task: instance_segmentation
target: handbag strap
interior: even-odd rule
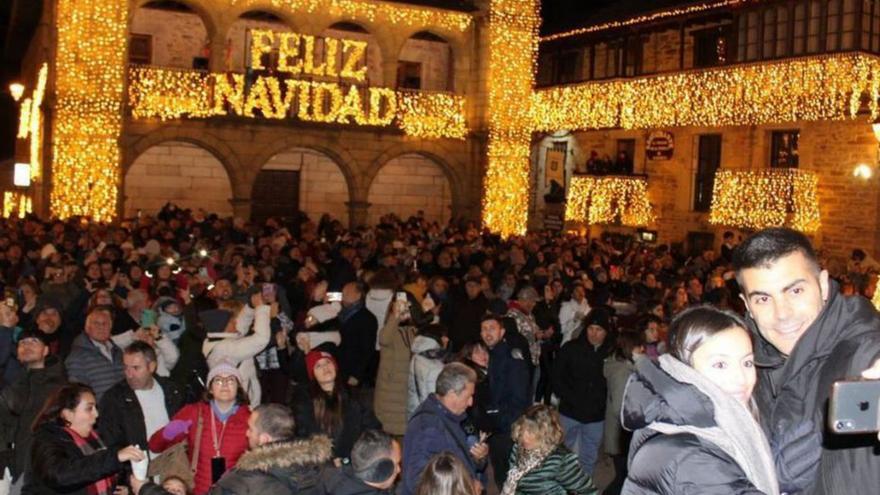
[[[203,420],[201,412],[199,409],[197,426],[196,435],[194,439],[193,454],[190,463],[190,467],[193,473],[195,473],[200,453],[201,440],[203,429]]]

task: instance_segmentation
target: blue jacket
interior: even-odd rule
[[[531,387],[531,382],[527,359],[519,349],[511,347],[507,342],[502,340],[491,349],[488,373],[491,402],[486,408],[490,416],[494,418],[497,431],[503,434],[510,432],[513,423],[531,403],[530,397]]]
[[[431,394],[419,407],[408,422],[404,443],[403,462],[404,467],[402,495],[411,495],[415,493],[421,473],[435,454],[449,451],[463,462],[472,476],[476,478],[480,468],[469,452],[469,442],[461,423],[466,419],[466,414],[455,415],[442,404],[435,394]]]

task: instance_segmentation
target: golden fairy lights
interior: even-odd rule
[[[857,54],[818,57],[709,70],[704,70],[617,81],[595,82],[540,91],[535,94],[533,106],[535,125],[537,130],[611,128],[642,129],[659,127],[753,125],[782,122],[847,119],[856,117],[863,93],[871,95],[869,105],[873,118],[878,116],[878,82],[880,78],[880,59]]]
[[[32,212],[32,199],[25,191],[5,191],[3,195],[3,218],[23,218],[28,214]]]
[[[42,172],[43,118],[42,106],[48,77],[48,64],[43,63],[39,71],[37,81],[32,96],[25,99],[21,104],[19,126],[17,135],[18,139],[30,139],[30,159],[31,181],[38,181]]]
[[[453,31],[464,32],[471,26],[472,16],[466,13],[373,1],[374,0],[231,0],[231,4],[255,8],[269,6],[296,14],[309,14],[319,11],[325,11],[334,16],[347,18],[353,21],[383,22],[414,27],[436,26]]]
[[[305,121],[345,124],[379,126],[398,125],[407,135],[423,138],[445,138],[464,139],[468,133],[464,113],[465,97],[448,93],[413,91],[394,91],[390,89],[265,77],[259,77],[249,88],[245,87],[242,75],[147,67],[135,67],[130,70],[129,101],[134,118],[157,118],[164,120],[186,117],[207,117],[231,114],[248,117],[262,116],[275,119],[294,118]]]
[[[758,230],[766,227],[787,225],[795,229],[806,232],[816,232],[821,225],[817,196],[818,178],[814,173],[796,169],[765,169],[761,170],[730,170],[716,172],[710,218],[710,223]]]
[[[489,135],[487,171],[484,179],[483,222],[491,230],[505,237],[524,234],[527,226],[528,207],[530,138],[533,130],[530,119],[530,110],[538,45],[537,33],[540,21],[537,0],[492,0],[490,4],[489,21],[488,104]]]
[[[53,136],[53,186],[50,197],[51,213],[61,218],[84,214],[98,221],[111,221],[115,213],[119,180],[120,151],[118,142],[122,129],[122,109],[129,2],[114,0],[58,0],[57,5],[57,48],[55,86],[57,102]]]
[[[734,7],[748,3],[757,3],[767,0],[721,0],[718,1],[694,4],[651,13],[634,17],[620,21],[614,21],[581,28],[542,37],[540,41],[544,42],[611,29],[619,28],[691,14],[693,14],[726,7]]]
[[[571,181],[567,201],[565,217],[567,221],[584,222],[591,224],[604,224],[617,223],[634,227],[645,226],[653,222],[656,218],[649,200],[647,190],[647,182],[645,178],[633,177],[605,176],[607,177],[574,177]]]

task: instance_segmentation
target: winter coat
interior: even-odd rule
[[[412,355],[409,372],[408,383],[407,417],[411,417],[420,404],[431,394],[435,392],[436,380],[444,366],[443,358],[447,353],[434,338],[423,336],[416,336],[412,344]]]
[[[621,494],[630,495],[665,494],[733,494],[738,495],[779,494],[774,464],[766,438],[749,410],[694,369],[665,354],[658,363],[645,359],[636,363],[636,371],[626,387],[621,417],[624,428],[634,431],[628,460],[629,472]]]
[[[107,390],[124,377],[122,359],[123,351],[111,341],[111,349],[112,361],[108,360],[105,356],[85,333],[75,337],[70,355],[64,360],[70,382],[77,382],[88,385],[94,390],[98,402]]]
[[[102,439],[108,447],[122,448],[129,445],[146,446],[148,441],[144,414],[135,392],[128,384],[126,380],[122,380],[107,391],[98,406],[100,414],[97,425],[97,429]],[[155,384],[161,387],[164,395],[165,407],[169,418],[173,417],[185,404],[184,395],[177,385],[165,378],[154,376]]]
[[[340,321],[340,329],[341,341],[338,352],[339,367],[344,381],[348,381],[351,376],[361,384],[369,382],[371,377],[369,372],[375,350],[375,345],[377,337],[377,322],[375,316],[359,302],[360,308],[345,319],[343,315],[347,312],[345,307],[338,317]]]
[[[15,335],[16,329],[12,327],[4,327],[0,326],[0,390],[17,379],[23,370],[16,357],[16,348]]]
[[[384,325],[387,319],[390,307],[394,298],[394,291],[391,289],[383,289],[375,288],[369,290],[365,298],[365,305],[370,312],[375,316],[377,323],[377,329],[381,329]],[[379,350],[378,339],[376,345],[376,350]]]
[[[27,482],[22,491],[23,495],[53,495],[57,494],[74,495],[88,495],[87,486],[106,477],[116,474],[123,468],[117,457],[118,451],[114,449],[101,449],[88,456],[84,455],[64,428],[53,422],[41,425],[34,434],[31,462],[32,470],[26,478]]]
[[[559,413],[581,423],[590,423],[604,420],[607,395],[606,380],[603,373],[604,361],[611,349],[610,339],[606,338],[605,342],[597,349],[587,340],[587,332],[581,332],[578,338],[565,344],[558,353],[554,363],[552,384],[555,392],[559,399]]]
[[[337,469],[327,470],[320,483],[317,493],[321,495],[390,495],[394,492],[390,490],[381,490],[368,485],[356,477],[350,465]]]
[[[471,445],[461,424],[466,418],[466,414],[455,415],[444,406],[435,394],[431,394],[418,408],[407,426],[405,437],[403,456],[403,481],[400,493],[404,495],[411,495],[415,493],[421,473],[434,455],[443,452],[451,453],[461,460],[472,476],[476,479],[478,470],[481,468],[471,456],[469,450]]]
[[[4,447],[10,443],[14,443],[14,460],[10,470],[15,478],[29,470],[33,439],[32,424],[42,409],[47,398],[56,390],[67,383],[64,367],[57,357],[49,356],[45,362],[45,367],[40,369],[28,369],[17,381],[0,390],[0,423],[8,425],[6,431],[0,432],[0,444]]]
[[[331,436],[333,447],[333,457],[342,458],[348,458],[354,444],[360,436],[362,432],[368,429],[382,429],[382,425],[370,409],[354,398],[346,388],[341,390],[342,404],[342,424],[332,436],[322,430],[315,417],[313,401],[309,391],[311,384],[307,383],[299,386],[295,389],[291,409],[295,415],[296,434],[297,438],[306,438],[316,435],[323,434]]]
[[[408,378],[411,352],[411,345],[415,335],[415,327],[407,325],[400,325],[396,317],[389,316],[388,321],[379,333],[380,359],[374,398],[374,412],[384,426],[386,432],[395,435],[402,435],[406,431],[407,423]]]
[[[210,339],[215,334],[208,334],[209,338],[203,344],[203,352],[206,358],[209,369],[218,363],[225,360],[237,365],[242,381],[241,386],[247,392],[251,407],[257,407],[261,402],[262,393],[258,378],[254,357],[258,354],[268,345],[271,334],[271,308],[267,305],[262,305],[255,309],[246,304],[237,317],[236,324],[238,335],[217,340]],[[252,322],[254,330],[250,335],[247,334]]]
[[[506,338],[495,345],[489,352],[489,364],[488,371],[490,402],[486,406],[490,416],[494,418],[494,431],[504,434],[510,432],[513,423],[531,403],[531,387],[527,361],[519,350],[508,345]]]
[[[242,454],[234,470],[226,473],[210,490],[211,495],[315,495],[322,475],[332,457],[330,440],[323,436],[316,436],[305,440],[281,441],[260,446]]]
[[[837,283],[831,280],[828,300],[816,319],[803,335],[787,358],[762,337],[756,329],[755,358],[758,369],[758,380],[755,396],[761,415],[761,424],[771,441],[780,441],[780,433],[809,419],[822,434],[821,456],[813,484],[805,493],[818,494],[840,494],[842,487],[846,487],[845,493],[863,494],[876,492],[880,482],[880,456],[875,435],[834,435],[826,429],[826,407],[834,381],[857,377],[880,357],[880,317],[868,300],[858,296],[848,297],[841,295]]]
[[[211,405],[207,402],[200,402],[184,406],[172,419],[192,422],[187,432],[181,434],[169,441],[163,437],[163,428],[154,433],[149,440],[149,451],[160,453],[175,444],[184,440],[188,441],[188,456],[191,462],[196,442],[200,445],[198,458],[196,464],[194,494],[199,495],[206,493],[212,484],[211,460],[215,455],[211,423],[212,417]],[[238,460],[248,447],[247,435],[248,421],[251,411],[247,405],[240,405],[236,413],[227,419],[220,447],[220,455],[225,458],[227,470],[234,468]],[[218,418],[214,417],[214,425],[219,437],[225,426]],[[196,438],[199,416],[203,422],[201,438]]]
[[[597,493],[596,489],[590,476],[584,473],[578,461],[578,457],[561,443],[557,448],[544,458],[540,465],[529,471],[518,480],[515,493],[519,495],[566,495],[570,494],[583,495],[593,495]],[[514,443],[510,459],[511,470],[515,466],[518,460],[520,448],[518,444]]]
[[[625,387],[630,376],[635,369],[635,363],[612,355],[605,359],[603,371],[607,386],[606,410],[603,441],[605,453],[609,455],[620,455],[627,452],[629,436],[623,434],[620,419],[620,414]],[[626,440],[627,444],[622,443]]]

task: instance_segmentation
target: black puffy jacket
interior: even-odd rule
[[[87,457],[62,427],[54,423],[45,423],[38,428],[34,435],[32,455],[32,471],[22,491],[23,495],[53,495],[57,494],[74,495],[88,495],[88,486],[101,479],[118,473],[123,467],[117,457],[118,449],[102,449]]]
[[[876,435],[836,435],[829,432],[826,422],[826,409],[833,382],[848,377],[857,378],[880,357],[880,316],[867,300],[860,296],[848,297],[841,295],[837,284],[831,280],[828,301],[814,322],[802,336],[788,358],[784,356],[754,330],[756,336],[755,355],[758,372],[758,382],[755,395],[761,415],[761,424],[770,439],[776,438],[795,425],[811,419],[823,435],[821,458],[812,483],[805,492],[813,494],[863,494],[880,492],[880,455]]]
[[[240,457],[234,469],[224,475],[218,483],[211,488],[209,495],[304,495],[317,493],[319,483],[331,457],[331,442],[326,436],[316,436],[309,439],[279,442],[263,445],[247,452]]]
[[[622,424],[626,429],[634,431],[630,447],[628,476],[621,493],[625,495],[759,495],[763,493],[754,486],[741,466],[719,446],[694,433],[685,432],[664,434],[649,427],[653,422],[679,427],[692,427],[698,429],[710,429],[718,426],[712,401],[695,386],[677,381],[650,360],[641,360],[627,385],[622,406]]]

